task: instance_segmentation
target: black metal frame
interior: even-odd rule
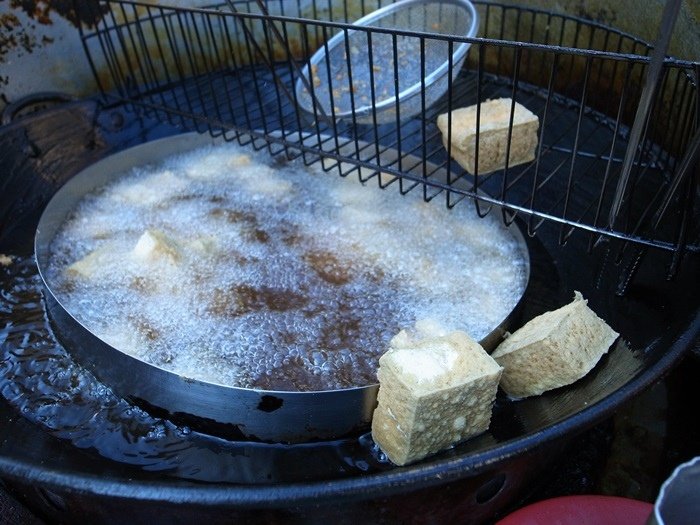
[[[443,194],[448,208],[470,196],[480,216],[500,207],[506,224],[521,215],[531,236],[546,222],[559,223],[558,240],[563,245],[577,228],[590,232],[590,249],[602,240],[619,239],[618,259],[630,258],[627,279],[649,247],[671,251],[671,273],[685,252],[700,252],[700,233],[696,201],[697,172],[687,165],[700,129],[700,63],[665,58],[630,171],[621,178],[630,132],[650,62],[651,46],[635,37],[588,20],[545,11],[490,2],[475,2],[482,24],[477,38],[381,28],[360,28],[346,22],[391,2],[381,0],[312,1],[309,5],[281,0],[242,0],[211,8],[176,8],[124,0],[102,0],[93,6],[104,15],[92,30],[80,30],[86,52],[106,102],[124,104],[177,125],[233,140],[252,135],[256,147],[267,147],[272,154],[302,155],[307,164],[324,158],[324,168],[337,170],[343,177],[355,172],[364,182],[374,179],[381,188],[395,183],[403,194],[419,186],[426,201]],[[472,44],[463,68],[437,104],[427,108],[423,92],[421,116],[402,120],[398,104],[396,123],[370,125],[335,118],[335,111],[307,113],[298,107],[294,84],[309,56],[338,31],[347,35],[353,30],[365,33],[368,43],[379,33],[418,40],[422,73],[426,68],[425,49],[435,41],[446,42],[451,76],[453,48],[463,41]],[[533,162],[483,175],[477,175],[470,175],[455,162],[443,146],[435,122],[440,113],[496,97],[510,97],[540,116],[538,155]],[[408,162],[408,156],[418,156],[422,163]],[[446,168],[447,178],[434,175]],[[371,43],[367,61],[372,65]]]

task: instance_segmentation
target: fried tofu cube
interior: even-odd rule
[[[150,262],[159,261],[167,261],[171,263],[175,263],[179,261],[181,257],[180,248],[176,242],[161,231],[148,229],[144,232],[139,239],[132,252],[133,255],[137,260]]]
[[[390,349],[380,358],[378,374],[380,385],[377,407],[372,419],[372,434],[375,441],[394,464],[403,465],[414,462],[487,430],[490,423],[492,409],[502,369],[481,347],[464,332],[455,331],[445,335],[427,336],[419,330],[415,337],[401,333],[392,342]]]
[[[109,244],[104,244],[89,253],[81,259],[73,263],[66,268],[66,273],[72,277],[79,277],[85,279],[91,279],[97,275],[113,257],[113,247]]]
[[[478,166],[479,174],[484,174],[505,168],[512,99],[503,98],[491,100],[481,103],[479,126],[479,145]],[[440,114],[436,123],[442,134],[443,144],[457,162],[469,173],[476,174],[476,158],[477,104],[464,108],[456,109],[451,112],[451,125],[447,124],[450,113]],[[513,117],[510,150],[508,156],[508,166],[514,166],[534,160],[538,141],[539,118],[521,104],[516,102]],[[452,129],[448,139],[448,125]],[[447,149],[450,142],[452,147]]]
[[[619,335],[590,309],[580,292],[575,292],[574,301],[561,308],[537,316],[504,340],[491,355],[504,369],[501,386],[511,397],[522,398],[537,395],[549,390],[571,384],[586,375],[609,349]]]

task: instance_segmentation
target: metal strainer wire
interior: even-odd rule
[[[465,37],[475,37],[478,26],[478,17],[474,6],[467,0],[403,0],[374,11],[352,24],[363,29],[342,30],[335,35],[312,56],[296,83],[296,95],[298,103],[305,111],[316,114],[320,111],[336,118],[353,118],[359,123],[376,123],[395,122],[399,113],[400,121],[414,116],[435,102],[447,89],[448,83],[456,77],[465,59],[470,43],[450,44],[449,40],[414,33],[427,33]],[[421,94],[425,90],[425,107]]]

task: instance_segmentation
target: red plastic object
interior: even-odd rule
[[[644,525],[653,510],[653,504],[625,498],[608,496],[580,495],[555,498],[538,502],[527,506],[512,513],[496,524],[498,525]]]

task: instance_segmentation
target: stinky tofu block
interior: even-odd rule
[[[112,245],[108,243],[101,246],[90,252],[82,258],[67,267],[65,272],[71,277],[78,277],[84,279],[92,279],[107,265],[114,255]]]
[[[132,252],[133,256],[138,260],[146,262],[163,261],[174,263],[178,262],[181,257],[181,250],[177,243],[162,231],[149,229],[144,232],[139,239]]]
[[[416,337],[404,334],[393,340],[389,350],[380,358],[378,374],[380,384],[377,407],[372,419],[372,437],[391,461],[398,465],[412,463],[487,430],[490,423],[492,409],[502,369],[481,347],[464,332],[454,331],[446,335],[426,336],[418,331]]]
[[[512,99],[502,98],[481,103],[479,130],[478,170],[481,175],[505,168]],[[437,124],[442,134],[443,144],[454,159],[469,173],[476,174],[476,158],[477,104],[464,108],[455,109],[451,113],[451,126],[448,122],[448,112],[438,116]],[[511,167],[534,160],[538,141],[539,118],[521,104],[515,103],[508,165]],[[448,126],[452,128],[448,138]],[[452,148],[448,148],[448,139]]]
[[[560,308],[543,314],[534,318],[504,340],[491,355],[504,369],[500,387],[512,397],[522,398],[537,395],[549,390],[571,384],[586,375],[609,349],[619,335],[590,309],[580,292],[575,292],[574,301]]]

